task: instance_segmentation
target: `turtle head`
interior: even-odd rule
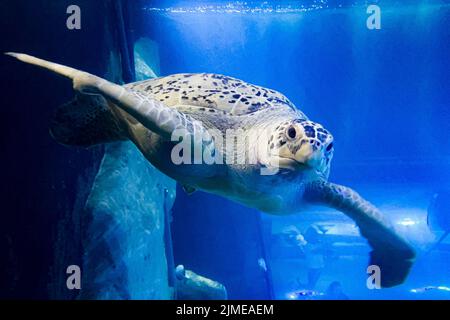
[[[287,169],[295,171],[300,170],[311,170],[321,177],[328,178],[331,160],[333,155],[333,136],[320,124],[307,120],[296,119],[288,122],[284,122],[277,127],[269,142],[269,148],[271,157],[274,161],[278,162],[278,166],[283,169]]]

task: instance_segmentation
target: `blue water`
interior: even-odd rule
[[[449,187],[450,169],[450,74],[450,4],[437,1],[378,1],[381,11],[381,30],[370,30],[366,27],[367,5],[363,2],[317,1],[262,2],[143,2],[142,18],[133,22],[134,36],[150,38],[158,44],[160,75],[184,72],[211,72],[225,74],[280,91],[313,120],[323,124],[335,136],[335,152],[330,180],[352,186],[378,206],[417,248],[419,257],[406,283],[393,289],[367,290],[365,270],[369,248],[358,234],[352,222],[341,214],[327,209],[319,209],[296,216],[279,218],[258,213],[206,194],[198,194],[188,197],[179,192],[175,209],[174,231],[175,259],[224,283],[235,298],[293,298],[292,293],[306,288],[308,267],[305,256],[294,245],[281,241],[287,226],[294,226],[302,233],[312,224],[328,230],[321,238],[325,264],[314,287],[318,299],[332,281],[339,281],[345,294],[351,299],[397,299],[450,298],[450,241],[444,242],[430,254],[424,255],[441,234],[443,230],[431,231],[427,225],[427,209],[434,192]],[[257,262],[262,256],[265,260],[267,272]],[[428,290],[413,290],[426,286],[435,286]]]

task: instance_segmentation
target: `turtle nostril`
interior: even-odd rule
[[[333,143],[331,143],[326,147],[326,151],[329,152],[331,151],[333,147]]]

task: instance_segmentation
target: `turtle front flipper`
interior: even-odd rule
[[[54,72],[72,80],[74,89],[85,94],[100,94],[115,105],[133,117],[145,127],[155,133],[170,141],[173,139],[178,142],[180,138],[188,138],[200,148],[207,149],[213,154],[214,146],[212,137],[200,122],[196,121],[191,117],[165,105],[165,104],[151,97],[146,96],[134,90],[108,81],[104,79],[88,73],[66,66],[51,62],[28,55],[19,53],[8,52],[6,54],[26,63],[32,64]]]
[[[401,284],[407,276],[414,261],[415,255],[415,251],[395,230],[392,224],[383,216],[379,210],[353,190],[347,187],[323,181],[316,181],[307,184],[305,188],[304,199],[309,203],[328,206],[336,209],[344,213],[356,222],[360,230],[361,235],[365,237],[368,241],[373,250],[370,254],[370,265],[376,265],[380,268],[381,274],[381,287],[390,287]]]

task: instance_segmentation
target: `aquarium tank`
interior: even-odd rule
[[[2,217],[0,225],[0,299],[115,300],[387,300],[450,300],[450,164],[450,2],[445,0],[300,0],[296,1],[108,0],[4,0],[0,2],[1,53],[1,73]],[[222,152],[211,129],[234,130],[233,141],[264,153],[253,166],[226,163],[172,164],[176,143],[201,131],[205,140],[192,140],[178,157],[197,150],[213,157]],[[263,175],[255,169],[279,168],[279,172]],[[178,127],[183,127],[182,140],[170,138]],[[268,137],[255,131],[256,127],[270,128]],[[253,143],[240,142],[239,137],[255,137]],[[273,164],[275,148],[280,163]]]

